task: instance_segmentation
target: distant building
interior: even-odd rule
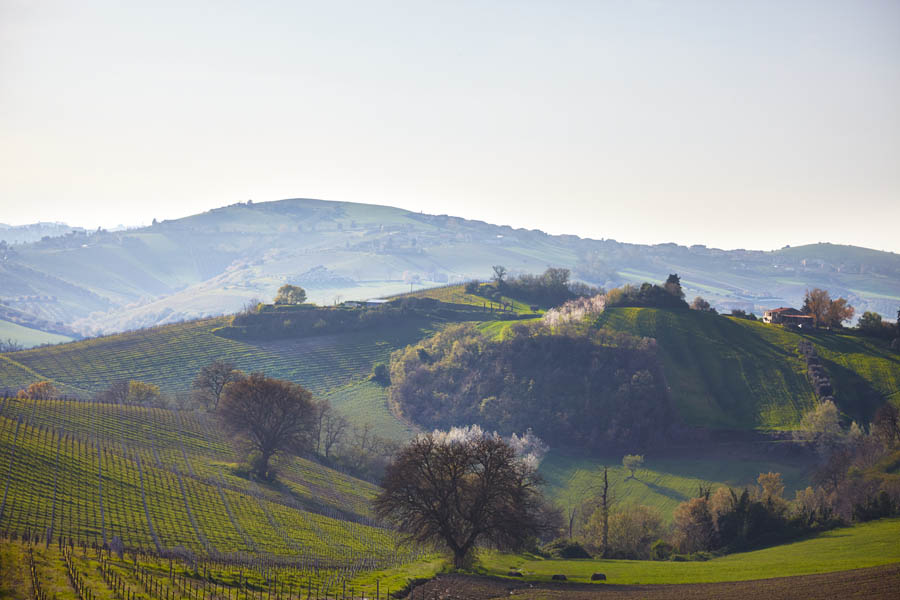
[[[814,319],[811,315],[807,315],[796,309],[789,307],[783,307],[765,311],[762,319],[764,323],[790,325],[800,327],[813,327],[814,323]]]
[[[367,300],[355,301],[357,300],[343,302],[343,306],[355,308],[374,307],[382,305],[391,301],[387,299],[369,299]]]

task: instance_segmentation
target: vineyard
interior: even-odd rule
[[[65,566],[65,578],[75,595],[56,597],[113,598],[245,597],[265,588],[274,597],[295,597],[316,587],[333,593],[360,573],[413,560],[420,551],[399,546],[396,534],[375,521],[368,505],[377,488],[298,457],[282,461],[278,484],[258,483],[241,476],[236,456],[212,422],[202,415],[151,408],[66,400],[27,400],[8,398],[0,400],[0,536],[17,544],[4,542],[4,565],[9,559],[33,581],[34,597],[40,597],[38,582],[55,580],[48,572]]]
[[[216,335],[214,330],[225,325],[227,317],[164,326],[65,344],[0,355],[0,383],[12,393],[35,381],[51,380],[65,393],[87,399],[119,379],[145,381],[159,386],[166,394],[186,393],[194,377],[201,368],[216,360],[229,360],[246,372],[263,371],[268,375],[296,382],[318,394],[369,375],[374,362],[387,362],[391,351],[414,342],[424,336],[420,328],[430,324],[417,321],[398,327],[371,329],[357,332],[269,341],[238,341]]]

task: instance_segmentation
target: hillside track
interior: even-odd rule
[[[695,584],[645,585],[533,583],[500,578],[457,575],[442,575],[415,589],[413,598],[425,600],[491,600],[503,598],[520,598],[524,600],[640,600],[699,600],[704,599],[739,600],[835,600],[849,598],[884,599],[896,599],[900,593],[900,563],[876,567],[828,573],[745,581]]]

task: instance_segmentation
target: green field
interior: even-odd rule
[[[45,344],[56,344],[71,341],[72,338],[63,335],[50,333],[35,329],[26,327],[12,322],[0,319],[0,340],[4,341],[11,340],[21,345],[21,347],[28,348]]]
[[[406,440],[417,430],[416,426],[404,422],[395,417],[388,405],[388,396],[387,389],[372,381],[365,380],[353,382],[343,387],[332,390],[323,396],[329,401],[333,407],[345,415],[356,426],[370,425],[378,435],[396,440]]]
[[[886,342],[845,333],[819,332],[801,333],[762,323],[699,312],[640,308],[614,308],[606,311],[598,318],[597,325],[657,339],[667,377],[678,412],[691,425],[729,429],[790,429],[798,424],[804,411],[812,408],[815,398],[805,372],[806,364],[797,349],[800,341],[809,340],[814,343],[834,384],[836,401],[843,412],[862,423],[868,423],[884,398],[895,398],[900,390],[900,355],[889,350]]]
[[[463,305],[482,308],[487,312],[500,311],[498,300],[466,292],[463,285],[450,285],[420,290],[409,293],[395,295],[393,298],[411,297],[416,298],[431,298],[445,303]],[[502,302],[510,306],[511,311],[518,314],[529,314],[533,312],[527,303],[505,296],[501,296]]]
[[[750,552],[732,554],[703,562],[600,560],[545,560],[529,558],[525,556],[486,552],[481,555],[481,565],[488,574],[505,576],[512,567],[521,571],[527,579],[547,580],[554,574],[561,573],[574,582],[589,582],[592,573],[599,572],[608,575],[607,583],[624,584],[664,584],[739,581],[848,570],[900,562],[900,519],[888,519],[825,532],[810,539]]]
[[[604,465],[609,467],[608,475],[616,510],[633,505],[645,505],[657,509],[665,521],[671,521],[673,510],[678,504],[696,496],[700,485],[716,487],[722,486],[741,487],[755,485],[759,473],[780,472],[786,484],[785,497],[792,497],[794,490],[808,486],[808,465],[725,456],[698,458],[672,458],[647,456],[644,467],[637,471],[634,478],[622,466],[622,456],[596,457],[582,457],[551,450],[540,465],[540,472],[546,482],[545,494],[561,508],[577,506],[583,501],[595,496],[597,492],[587,493],[593,485],[595,491]]]

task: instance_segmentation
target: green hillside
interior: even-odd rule
[[[71,341],[72,338],[64,335],[51,333],[28,327],[12,322],[0,319],[0,340],[11,340],[19,344],[23,347],[28,348],[44,344],[56,344]]]
[[[478,327],[496,339],[515,321],[504,320],[504,316],[528,318],[529,308],[516,302],[511,313],[486,311],[464,316],[440,310],[441,306],[480,308],[488,299],[463,292],[461,285],[413,293],[412,298],[432,298],[446,303],[429,312],[411,315],[391,325],[350,332],[273,340],[234,340],[216,333],[229,322],[226,317],[193,321],[0,355],[0,386],[13,393],[35,381],[52,380],[64,393],[87,398],[119,379],[138,379],[159,385],[168,395],[186,394],[196,372],[216,359],[230,360],[245,372],[258,371],[296,382],[329,399],[358,423],[372,422],[385,435],[399,439],[408,435],[409,426],[396,420],[387,408],[385,390],[366,381],[375,363],[388,363],[391,352],[416,342],[457,318],[485,319]],[[848,417],[866,424],[885,399],[900,401],[900,355],[889,350],[886,341],[858,336],[850,332],[799,332],[755,322],[700,312],[641,308],[612,308],[600,315],[597,326],[657,339],[669,387],[677,409],[687,424],[724,429],[790,429],[798,423],[804,411],[813,406],[814,397],[797,344],[806,339],[813,343],[833,381],[837,404]]]
[[[42,378],[54,381],[63,389],[87,397],[106,388],[116,379],[136,379],[159,385],[164,392],[174,394],[187,392],[197,371],[214,360],[230,360],[246,372],[258,371],[302,384],[318,394],[330,391],[367,376],[375,362],[386,362],[391,351],[415,341],[425,335],[421,329],[431,324],[416,318],[402,325],[347,333],[275,340],[235,340],[216,335],[215,330],[226,325],[227,317],[164,326],[48,347],[0,355],[0,383],[14,391]]]
[[[798,351],[798,344],[805,339],[811,341],[822,358],[835,387],[835,401],[845,414],[862,423],[868,423],[878,406],[887,399],[896,399],[900,386],[900,355],[889,350],[886,342],[841,332],[800,332],[757,322],[700,312],[641,308],[613,308],[604,312],[597,321],[597,326],[655,338],[658,342],[673,400],[683,418],[691,425],[729,429],[788,429],[799,423],[803,412],[813,406],[815,396],[806,374],[806,363]]]
[[[6,399],[0,402],[0,482],[4,496],[0,509],[0,532],[9,538],[30,534],[88,544],[112,544],[117,537],[126,548],[152,550],[161,555],[187,552],[210,557],[258,554],[319,560],[324,565],[341,566],[364,558],[373,563],[393,564],[397,553],[393,531],[376,526],[369,506],[377,487],[296,457],[284,461],[278,485],[266,485],[243,478],[235,468],[238,458],[213,422],[195,414],[140,407],[55,400],[41,401]]]

